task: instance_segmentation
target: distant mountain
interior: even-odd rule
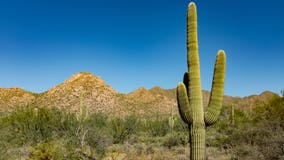
[[[84,106],[87,106],[88,110],[92,112],[101,112],[112,115],[121,116],[134,113],[140,115],[168,114],[172,111],[176,113],[177,112],[176,89],[164,89],[157,86],[148,90],[142,87],[128,94],[122,94],[116,91],[110,86],[105,83],[102,79],[90,73],[81,72],[74,75],[69,79],[45,92],[38,94],[32,93],[18,88],[0,89],[0,111],[5,111],[14,109],[17,107],[32,105],[39,107],[55,107],[64,108],[71,111],[77,111],[80,107],[80,101],[82,101]],[[277,94],[267,91],[259,95],[253,95],[242,98],[238,97],[224,96],[224,105],[234,104],[245,108],[251,106],[256,103],[265,103]],[[210,92],[206,91],[203,91],[203,97],[204,105],[207,106],[210,96]]]
[[[72,76],[69,80],[67,80],[61,84],[60,84],[41,94],[38,97],[35,102],[34,105],[42,107],[56,107],[63,108],[67,109],[71,111],[77,111],[80,105],[80,101],[82,98],[83,105],[88,106],[91,111],[102,112],[107,112],[114,109],[112,108],[116,106],[115,98],[118,93],[114,90],[101,79],[97,77],[92,74],[84,72],[82,72]]]
[[[177,108],[176,107],[175,90],[169,90],[163,89],[159,87],[155,87],[149,90],[148,90],[144,88],[140,88],[128,94],[124,95],[124,99],[121,101],[124,103],[123,106],[129,106],[129,111],[133,112],[134,113],[142,115],[146,115],[150,113],[153,114],[167,114],[171,112],[173,110],[174,112]]]
[[[37,96],[37,94],[32,93],[28,91],[24,90],[20,88],[0,88],[0,111],[7,111],[15,109],[17,107],[25,106],[34,102]]]

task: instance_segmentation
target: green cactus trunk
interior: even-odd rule
[[[190,159],[193,160],[205,160],[205,128],[205,124],[192,124],[190,128]]]
[[[218,52],[215,64],[214,74],[211,93],[209,104],[207,111],[204,114],[203,104],[201,84],[200,75],[200,71],[198,49],[197,26],[197,19],[196,8],[195,4],[191,2],[188,7],[187,20],[187,51],[188,73],[185,73],[184,78],[184,82],[179,82],[177,89],[177,94],[179,110],[181,116],[184,122],[188,124],[190,131],[190,160],[205,160],[205,127],[214,124],[217,120],[222,106],[224,85],[225,65],[225,54],[223,50],[221,50]]]

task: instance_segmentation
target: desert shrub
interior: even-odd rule
[[[234,155],[235,159],[265,159],[276,160],[281,159],[284,155],[284,141],[283,137],[284,133],[284,129],[283,125],[284,119],[284,99],[276,95],[269,103],[265,104],[259,104],[254,108],[253,113],[248,117],[241,114],[241,110],[236,118],[238,123],[235,127],[230,130],[231,134],[227,134],[228,136],[224,144],[225,144],[231,147],[232,154]]]
[[[106,147],[110,145],[112,142],[111,136],[109,132],[108,123],[108,118],[105,114],[99,113],[95,113],[88,116],[88,118],[81,125],[80,132],[78,129],[77,136],[77,142],[76,142],[81,148],[87,145],[93,148],[95,153],[96,157],[100,157],[104,156],[106,151]]]
[[[1,132],[1,138],[12,138],[14,143],[19,144],[24,144],[28,142],[36,143],[42,141],[50,139],[54,136],[61,136],[67,133],[71,133],[75,131],[77,123],[74,115],[70,114],[65,111],[54,108],[53,109],[41,108],[27,107],[29,108],[25,108],[19,109],[13,112],[8,116],[2,118],[0,122],[1,124],[1,131],[2,129],[9,133],[14,133],[11,135],[5,135],[5,133]],[[4,133],[4,137],[3,136]]]
[[[68,157],[67,159],[87,159],[78,157],[91,156],[84,153],[86,146],[92,148],[91,150],[96,157],[100,157],[104,155],[107,144],[105,142],[108,136],[107,131],[101,132],[104,121],[106,120],[104,116],[96,116],[96,118],[92,117],[86,120],[82,123],[77,120],[75,114],[60,109],[52,108],[37,108],[30,107],[26,108],[22,108],[10,113],[4,117],[0,119],[0,159],[4,158],[15,152],[20,149],[19,147],[26,145],[30,146],[31,148],[29,156],[32,159],[63,159],[61,158],[57,158],[64,155]],[[59,143],[61,138],[64,143]]]
[[[102,157],[104,156],[106,152],[106,148],[112,144],[112,139],[108,136],[106,131],[102,129],[98,129],[90,128],[88,134],[86,135],[86,139],[85,139],[87,144],[94,149],[97,158],[98,157]]]
[[[234,129],[230,135],[225,139],[224,144],[234,151],[232,152],[235,157],[239,157],[239,159],[268,159],[275,160],[280,159],[280,157],[284,155],[284,144],[283,135],[284,133],[282,129],[276,128],[274,126],[270,126],[266,122],[254,124],[248,124],[244,125],[241,129]]]
[[[254,110],[255,114],[253,116],[255,124],[254,126],[254,130],[260,130],[256,137],[257,139],[255,140],[260,152],[262,152],[263,155],[265,159],[269,159],[274,160],[279,159],[284,156],[284,137],[283,139],[284,131],[284,99],[283,97],[275,96],[275,97],[271,99],[269,103],[257,106]]]
[[[137,118],[134,116],[129,116],[125,118],[115,118],[110,120],[109,125],[111,130],[110,130],[112,138],[113,138],[113,142],[114,144],[118,143],[122,143],[131,135],[135,133],[136,133],[137,125],[139,123]]]
[[[108,118],[106,114],[100,113],[94,113],[90,115],[86,122],[87,126],[89,127],[103,129],[101,128],[106,128],[108,124],[107,125],[108,119]]]
[[[168,120],[169,119],[160,117],[156,117],[152,119],[147,119],[144,125],[145,125],[145,132],[151,136],[157,136],[161,137],[166,135],[169,131],[170,130],[168,124]]]
[[[62,144],[58,143],[54,141],[49,141],[51,142],[46,142],[38,143],[33,147],[30,148],[30,152],[29,157],[30,160],[44,160],[59,159],[63,159],[64,148],[63,148]]]
[[[274,122],[275,121],[280,122],[284,122],[284,98],[282,97],[276,96],[272,98],[268,104],[266,104],[260,105],[254,108],[254,112],[255,112],[254,116],[254,120],[257,122],[259,122],[267,120]],[[284,128],[284,125],[281,126]]]
[[[188,135],[183,133],[178,133],[174,132],[174,133],[166,135],[163,142],[162,141],[163,146],[168,147],[170,149],[175,146],[180,146],[180,145],[184,146],[184,145],[188,144],[189,138],[188,140]]]
[[[237,146],[236,147],[233,152],[231,159],[234,160],[250,160],[255,159],[264,160],[264,159],[260,152],[258,151],[256,146],[246,144],[242,144]]]
[[[78,160],[78,159],[85,160],[91,160],[95,159],[92,148],[88,146],[85,146],[81,148],[77,148],[77,146],[76,145],[68,146],[68,145],[65,140],[61,140],[56,139],[48,142],[42,142],[38,143],[30,148],[30,154],[29,152],[28,160],[48,160],[59,159]]]
[[[184,121],[179,117],[181,116],[177,116],[176,119],[174,127],[174,131],[179,132],[189,133],[188,132],[188,127],[186,123],[184,123]]]

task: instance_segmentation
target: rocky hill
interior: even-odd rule
[[[18,88],[0,88],[0,111],[7,111],[12,110],[18,107],[25,106],[34,102],[37,96],[37,94],[32,93],[28,91]]]
[[[55,107],[64,108],[71,111],[77,111],[80,107],[80,101],[92,112],[101,112],[113,115],[117,115],[121,116],[134,113],[139,115],[168,114],[172,111],[177,113],[176,90],[174,89],[164,89],[156,86],[151,89],[140,88],[128,94],[121,94],[114,90],[101,79],[90,73],[82,72],[72,76],[71,78],[45,92],[38,94],[32,93],[18,88],[4,89],[0,89],[0,111],[4,111],[13,109],[19,106],[24,106],[31,105],[39,107]],[[256,103],[265,103],[276,94],[274,93],[266,91],[259,95],[254,95],[242,98],[238,97],[224,96],[224,105],[234,104],[243,107],[249,107]],[[207,106],[211,92],[203,91],[204,105]]]
[[[84,72],[82,72],[72,76],[69,80],[67,80],[61,84],[60,84],[41,94],[36,100],[34,104],[35,106],[44,107],[56,107],[63,108],[67,109],[71,111],[75,111],[79,109],[81,100],[83,105],[87,107],[90,111],[107,113],[115,110],[117,105],[115,98],[118,93],[114,90],[101,79],[97,77],[92,74]]]

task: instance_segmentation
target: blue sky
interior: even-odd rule
[[[71,75],[81,71],[87,71],[99,76],[116,90],[123,93],[127,93],[143,86],[149,88],[157,85],[166,88],[174,88],[178,82],[182,80],[183,74],[186,70],[186,16],[187,4],[191,1],[179,0],[69,0],[64,1],[42,0],[28,0],[24,1],[16,0],[0,1],[0,88],[19,87],[35,92],[42,92],[68,79]],[[227,69],[225,89],[225,95],[244,96],[252,94],[258,94],[265,90],[269,90],[279,93],[284,86],[283,62],[284,58],[284,2],[279,0],[264,1],[242,0],[235,1],[221,0],[210,1],[196,0],[198,15],[199,52],[200,56],[202,83],[202,88],[210,91],[214,64],[216,54],[219,49],[224,49],[227,54]]]

